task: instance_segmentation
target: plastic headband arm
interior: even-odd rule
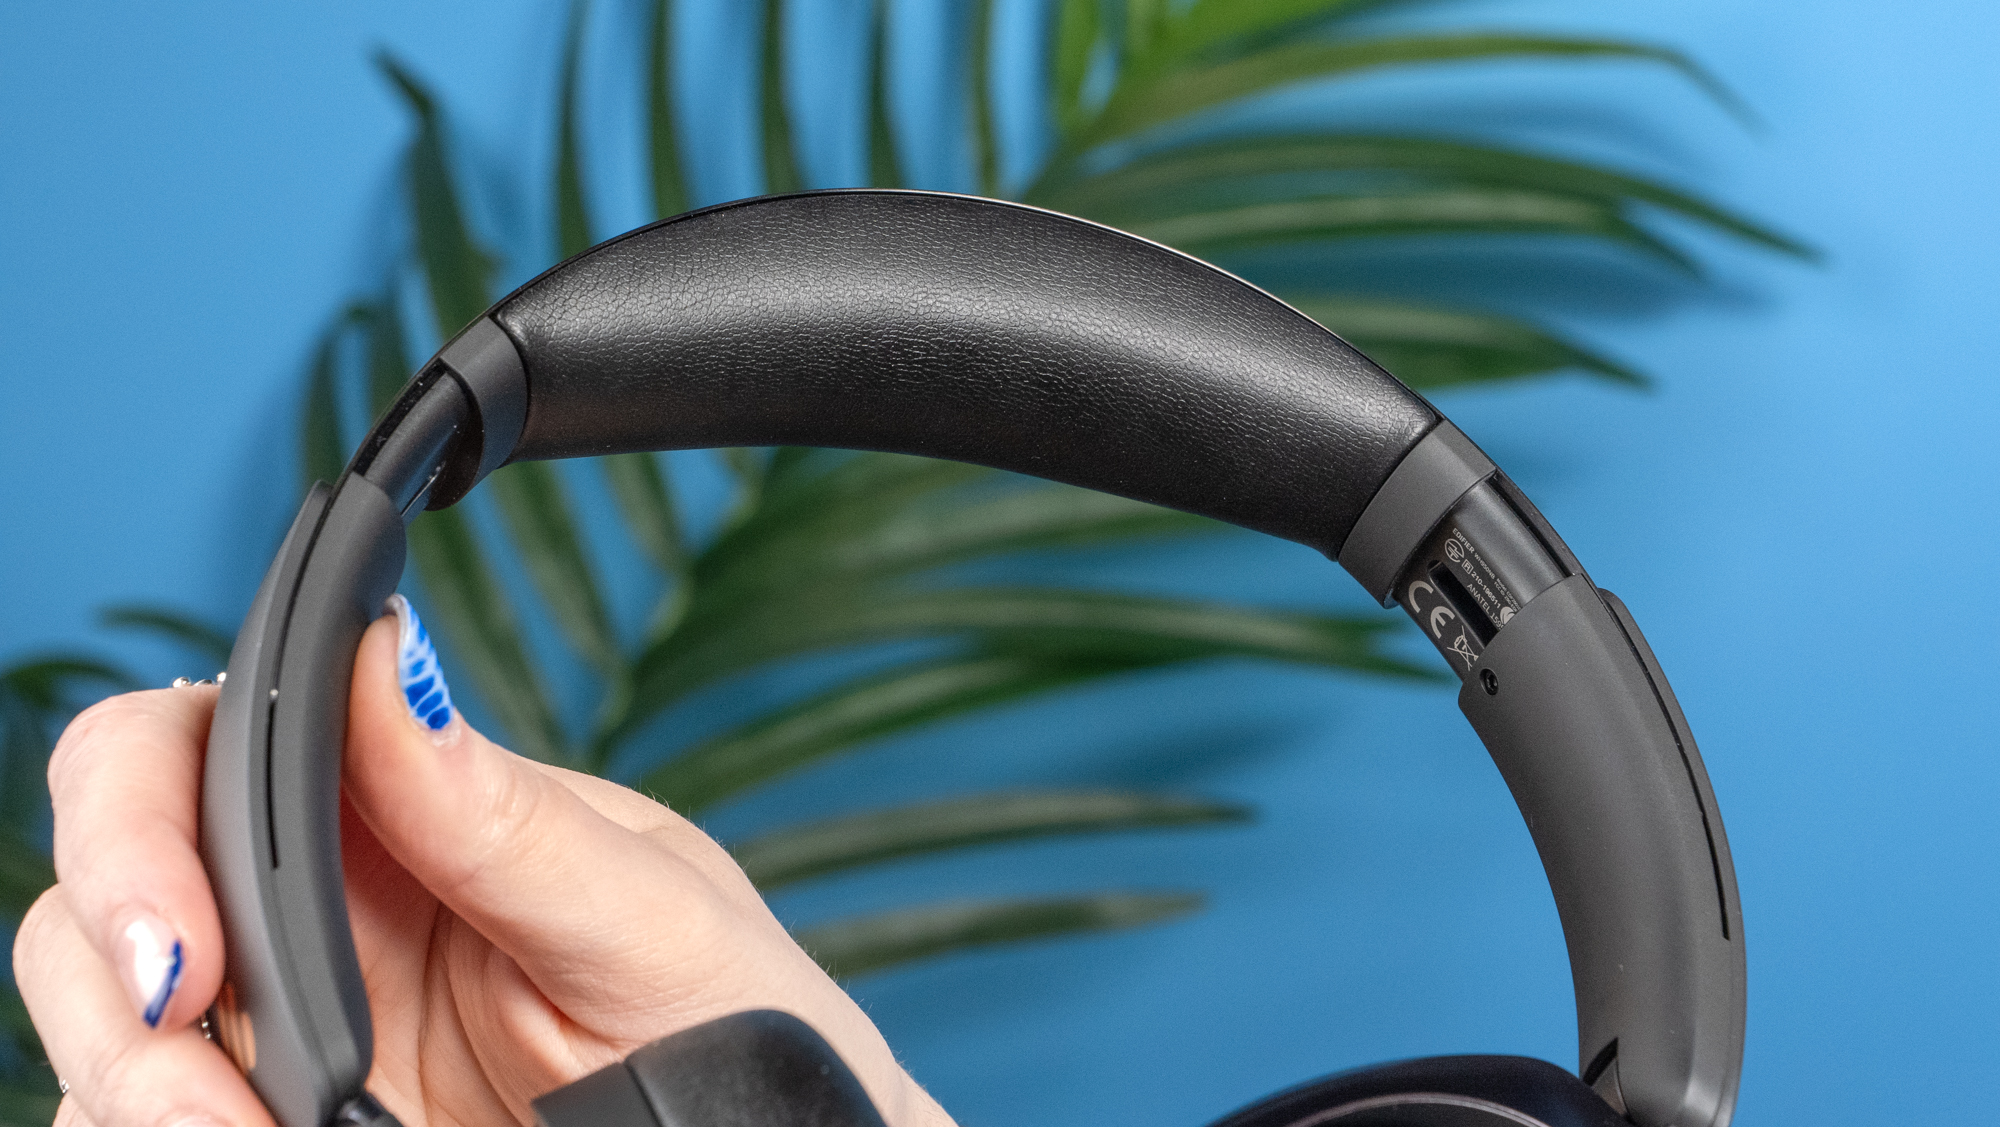
[[[348,684],[359,636],[401,572],[404,523],[424,507],[444,507],[504,461],[730,445],[811,445],[905,452],[997,466],[1196,512],[1310,545],[1344,562],[1384,602],[1403,600],[1467,680],[1461,703],[1504,772],[1541,849],[1565,928],[1575,975],[1584,1079],[1641,1127],[1723,1127],[1734,1104],[1742,1029],[1742,944],[1726,843],[1693,741],[1641,636],[1614,600],[1602,596],[1518,492],[1426,403],[1333,335],[1251,285],[1173,251],[1076,219],[992,201],[908,192],[819,193],[722,206],[650,226],[572,258],[503,300],[426,365],[331,489],[315,489],[268,573],[238,639],[213,727],[203,801],[203,847],[218,895],[229,949],[228,982],[214,1014],[216,1030],[283,1127],[370,1122],[382,1114],[361,1089],[371,1060],[371,1031],[342,896],[337,805]],[[1471,661],[1440,632],[1438,606],[1471,623],[1479,614],[1477,572],[1437,594],[1432,551],[1448,571],[1464,558],[1496,569],[1516,605],[1485,608],[1488,628]],[[1473,556],[1448,560],[1448,531],[1463,523]]]

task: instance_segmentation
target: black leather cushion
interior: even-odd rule
[[[622,1061],[534,1100],[538,1127],[884,1127],[883,1120],[854,1075],[828,1043],[804,1021],[781,1011],[761,1010],[728,1015],[649,1044]]]
[[[1438,417],[1420,398],[1308,318],[1234,277],[1157,245],[1075,219],[994,201],[927,193],[840,192],[769,198],[714,208],[644,228],[560,265],[500,304],[494,317],[520,347],[529,382],[528,417],[516,460],[652,449],[788,444],[890,450],[992,465],[1199,512],[1335,553],[1378,486]]]

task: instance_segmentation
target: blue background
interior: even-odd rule
[[[1747,923],[1752,1008],[1740,1123],[1986,1122],[2000,1036],[1995,948],[2000,760],[1989,725],[1995,648],[1987,590],[1996,555],[1995,352],[1998,8],[1968,1],[1587,4],[1528,0],[1445,5],[1425,20],[1633,36],[1684,47],[1734,86],[1763,121],[1748,132],[1681,84],[1644,67],[1490,67],[1371,80],[1282,98],[1259,112],[1439,121],[1666,173],[1823,247],[1827,265],[1807,268],[1683,231],[1711,265],[1714,287],[1552,269],[1520,276],[1517,298],[1659,378],[1640,395],[1574,379],[1440,401],[1508,469],[1645,625],[1700,737],[1735,847]],[[0,658],[80,645],[119,655],[158,681],[183,671],[179,656],[94,628],[94,609],[112,600],[164,600],[224,621],[238,615],[294,494],[293,439],[299,365],[323,316],[380,268],[368,231],[394,208],[392,172],[407,126],[365,58],[387,43],[436,83],[455,112],[469,167],[498,167],[545,150],[560,12],[547,1],[277,5],[211,0],[168,6],[77,1],[12,7],[0,46]],[[1138,782],[1255,802],[1262,818],[1248,829],[1046,846],[946,860],[815,889],[779,904],[789,919],[901,903],[917,891],[1040,892],[1052,886],[1205,887],[1215,907],[1188,922],[1117,937],[966,956],[862,983],[858,991],[913,1069],[966,1124],[1199,1123],[1265,1090],[1350,1063],[1448,1051],[1515,1051],[1574,1061],[1568,981],[1554,909],[1505,788],[1443,692],[1234,666],[1137,682],[905,741],[808,781],[856,806],[988,784]],[[1353,584],[1304,551],[1246,538],[1063,565],[1095,578],[1293,604],[1360,606]],[[748,5],[690,3],[688,40],[712,46],[686,82],[704,202],[756,190],[747,86],[733,76]],[[859,170],[859,100],[839,62],[813,62],[794,85],[814,132],[807,170],[824,183]],[[600,223],[607,232],[642,219],[631,115],[606,101],[622,80],[601,72],[592,109]],[[964,153],[942,142],[953,109],[914,62],[904,73],[898,123],[925,146],[924,182],[966,187]],[[797,42],[814,60],[838,56],[843,1],[804,2]],[[482,208],[514,222],[540,205],[543,178],[482,183]],[[953,23],[936,4],[908,0],[898,46],[912,58]],[[604,3],[594,40],[608,57],[635,24],[628,5]],[[1010,118],[1016,170],[1035,152],[1035,122]],[[1009,35],[1032,32],[1032,4],[1012,4]],[[763,799],[762,814],[804,802],[796,786]]]

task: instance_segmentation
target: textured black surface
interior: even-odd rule
[[[756,1010],[717,1019],[656,1042],[633,1053],[625,1062],[661,1127],[883,1127],[883,1121],[860,1084],[831,1046],[803,1020],[777,1010]]]
[[[1408,1060],[1341,1073],[1280,1093],[1218,1121],[1212,1127],[1421,1127],[1521,1127],[1529,1123],[1551,1127],[1629,1127],[1612,1108],[1575,1077],[1549,1062],[1517,1056],[1452,1056]]]
[[[1186,509],[1335,552],[1383,480],[1439,416],[1421,399],[1316,323],[1244,282],[1186,256],[1084,221],[994,201],[925,193],[842,192],[769,198],[702,211],[643,229],[560,265],[498,305],[493,315],[521,348],[530,384],[528,418],[516,460],[728,445],[818,445],[922,454],[996,466]]]

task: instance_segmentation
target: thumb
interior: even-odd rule
[[[723,909],[715,888],[695,866],[609,819],[540,767],[494,744],[470,727],[452,704],[431,642],[411,606],[398,594],[386,615],[368,628],[357,655],[351,692],[344,781],[354,807],[391,856],[443,903],[514,960],[551,999],[565,1005],[620,1002],[591,996],[637,963],[657,963],[662,948],[690,956],[689,933]]]

